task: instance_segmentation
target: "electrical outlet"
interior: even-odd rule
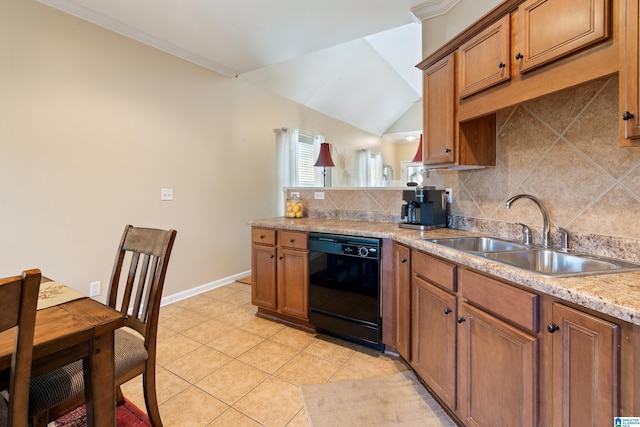
[[[88,296],[92,297],[99,296],[101,293],[101,281],[95,281],[90,283],[90,295]]]
[[[314,192],[314,199],[319,200],[323,200],[324,198],[324,192]]]
[[[452,202],[453,204],[453,189],[451,188],[445,188],[445,192],[447,196],[447,202],[451,204]]]
[[[173,199],[173,189],[171,188],[161,188],[161,201],[172,201]]]
[[[300,193],[298,192],[291,192],[290,196],[293,197],[298,197],[298,198],[300,197]]]

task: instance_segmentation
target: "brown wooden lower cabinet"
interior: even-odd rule
[[[271,245],[252,244],[252,304],[261,307],[272,310],[277,310],[277,268],[276,247]]]
[[[303,320],[308,320],[308,262],[307,233],[254,227],[252,231],[252,304],[270,311]]]
[[[553,426],[603,426],[612,425],[613,417],[620,416],[618,397],[620,327],[615,324],[556,302],[552,305],[552,321],[548,326],[548,332],[552,333],[553,405]]]
[[[400,355],[406,360],[410,361],[411,341],[411,251],[409,247],[400,244],[394,243],[393,248],[394,290],[394,303],[393,307],[394,313],[393,325],[394,333],[394,346]]]
[[[279,308],[281,313],[303,319],[308,319],[308,251],[295,249],[280,248],[278,256],[278,295],[280,303]]]
[[[629,376],[638,375],[636,366],[640,359],[640,338],[636,337],[640,329],[627,324],[620,325],[564,303],[556,298],[534,293],[527,289],[463,267],[412,249],[411,304],[411,365],[416,373],[464,425],[478,427],[513,426],[577,427],[590,426],[610,426],[614,416],[635,416],[640,404],[640,392],[634,390],[639,381],[625,377],[620,367],[623,361]]]
[[[414,370],[451,409],[456,408],[456,296],[415,275],[412,278],[412,350],[411,363]]]
[[[531,335],[467,303],[462,303],[459,315],[460,325],[458,332],[458,414],[466,425],[477,426],[536,426],[538,417],[538,338]]]

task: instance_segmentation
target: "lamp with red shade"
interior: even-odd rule
[[[422,142],[423,144],[423,138],[422,133],[420,136],[419,145],[416,153],[412,161],[413,162],[419,162],[421,163],[423,159],[423,147]]]
[[[330,153],[330,143],[323,142],[320,146],[320,152],[317,160],[314,166],[319,167],[323,167],[323,187],[326,187],[326,167],[333,167],[335,166]]]

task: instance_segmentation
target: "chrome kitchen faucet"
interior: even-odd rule
[[[512,203],[517,200],[521,198],[527,198],[533,201],[539,208],[542,214],[543,218],[543,248],[550,248],[550,220],[548,212],[546,208],[543,203],[539,199],[534,196],[527,194],[519,194],[510,198],[505,204],[506,208],[510,209]],[[524,233],[524,227],[523,230]]]

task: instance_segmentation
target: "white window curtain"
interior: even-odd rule
[[[277,209],[278,215],[284,215],[285,203],[283,187],[294,187],[298,185],[298,147],[299,133],[298,129],[287,128],[273,129],[276,134],[276,179]]]
[[[354,185],[358,187],[364,187],[368,186],[369,166],[368,157],[369,159],[370,150],[366,150],[362,149],[364,150],[360,150],[356,153],[355,166],[355,171],[353,179],[354,181]]]
[[[369,186],[376,187],[383,186],[383,165],[382,156],[380,152],[371,153],[370,160],[370,181]]]
[[[373,152],[367,149],[357,151],[356,156],[354,182],[354,186],[368,187],[381,186],[383,181],[383,175],[382,170],[383,166],[382,157],[379,152]]]

